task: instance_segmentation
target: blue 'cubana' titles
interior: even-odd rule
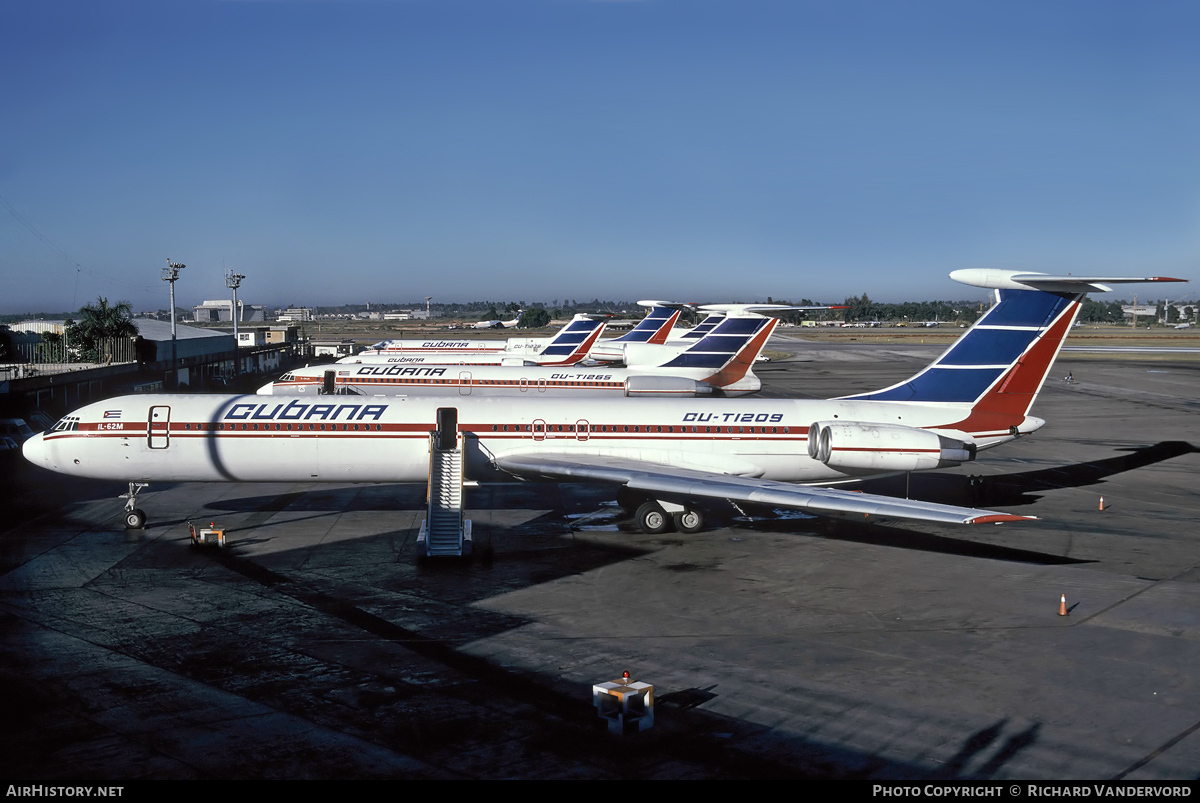
[[[782,423],[783,414],[751,413],[686,413],[683,418],[683,422],[712,423]]]
[[[421,344],[421,348],[454,349],[462,349],[469,348],[472,344],[468,341],[426,341]]]
[[[344,421],[379,420],[387,408],[387,404],[362,405],[358,404],[304,404],[297,401],[292,401],[287,404],[278,403],[268,412],[269,404],[247,403],[234,404],[224,416],[224,420],[337,420],[345,413]]]
[[[445,374],[446,368],[386,366],[382,365],[372,366],[363,366],[357,371],[358,375],[401,376],[441,376]]]

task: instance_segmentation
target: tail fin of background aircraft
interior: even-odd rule
[[[606,316],[593,317],[586,314],[577,314],[570,323],[563,327],[537,355],[536,362],[542,365],[573,365],[584,359],[602,332],[606,323]]]
[[[711,332],[716,326],[726,319],[724,312],[719,314],[709,314],[698,324],[690,330],[683,334],[680,339],[686,341],[697,341],[701,339]]]
[[[825,305],[803,306],[770,303],[772,304],[714,304],[704,305],[698,308],[709,314],[702,322],[682,336],[682,340],[697,340],[703,338],[727,317],[751,317],[768,313],[791,311],[806,311],[840,309],[847,309],[845,305]]]
[[[1110,290],[1103,283],[1184,281],[1165,278],[1129,278],[1101,279],[1093,277],[1052,276],[996,270],[965,270],[952,273],[951,277],[964,283],[995,289],[997,302],[934,362],[909,379],[879,391],[847,397],[843,399],[970,404],[972,413],[959,427],[967,431],[1000,430],[1019,425],[1029,411],[1073,323],[1087,292]]]
[[[710,368],[714,373],[703,381],[717,388],[742,390],[750,392],[762,386],[750,370],[778,322],[776,318],[756,317],[730,317],[722,319],[712,331],[682,353],[662,365],[663,368]],[[736,384],[748,378],[753,379],[753,386],[733,388]]]
[[[639,304],[652,306],[645,318],[630,331],[605,343],[641,343],[660,344],[665,343],[680,315],[681,310],[686,304],[670,302],[650,301],[638,301]]]

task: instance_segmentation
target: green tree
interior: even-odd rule
[[[525,311],[521,316],[517,325],[520,328],[537,328],[545,326],[549,324],[551,320],[549,312],[542,307],[536,307]]]
[[[138,336],[138,330],[131,320],[132,312],[130,302],[122,301],[110,306],[107,298],[99,297],[96,303],[84,306],[79,310],[80,320],[65,327],[65,335],[73,356],[85,362],[98,362],[102,359],[101,344],[105,339]]]

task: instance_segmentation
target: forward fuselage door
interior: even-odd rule
[[[587,441],[590,436],[590,423],[586,420],[578,420],[576,426],[576,439],[579,441]]]
[[[472,376],[470,371],[460,371],[459,378],[459,395],[471,395],[471,382]]]
[[[166,449],[169,445],[170,406],[156,405],[150,407],[148,413],[148,446],[152,449]]]
[[[458,428],[458,416],[456,408],[438,408],[436,412],[437,420],[437,434],[435,448],[445,451],[450,451],[455,449],[457,445]]]

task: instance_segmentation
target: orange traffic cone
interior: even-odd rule
[[[1101,496],[1099,502],[1099,511],[1104,511],[1105,507],[1104,500],[1103,496]]]
[[[1067,616],[1068,614],[1067,605],[1065,595],[1064,593],[1061,598],[1059,616]]]

